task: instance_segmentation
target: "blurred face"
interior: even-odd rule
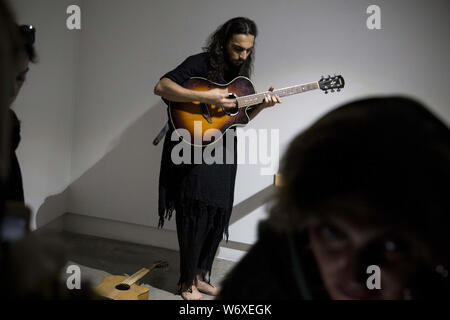
[[[14,82],[14,90],[13,95],[10,99],[10,104],[12,104],[16,99],[26,79],[29,69],[29,64],[30,62],[28,57],[26,53],[22,53],[20,56],[19,61],[17,65],[16,70]]]
[[[324,284],[327,291],[332,299],[339,300],[386,299],[393,300],[404,299],[407,292],[407,282],[415,269],[412,257],[412,248],[421,248],[418,244],[413,242],[407,232],[385,226],[366,223],[349,218],[349,215],[334,214],[322,219],[316,219],[310,222],[308,229],[311,249],[315,258]],[[366,283],[368,278],[373,275],[373,271],[367,274],[367,268],[371,265],[378,265],[381,270],[381,289],[369,290]]]
[[[254,45],[255,38],[253,35],[239,34],[235,34],[228,42],[226,48],[228,56],[229,61],[232,65],[236,67],[240,66],[244,63],[251,53],[253,49]]]

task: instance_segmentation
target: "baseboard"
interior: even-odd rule
[[[89,235],[99,237],[158,247],[178,251],[178,242],[176,232],[168,229],[162,229],[106,219],[88,216],[72,213],[67,213],[50,224],[55,228],[59,227],[61,230],[69,232]],[[249,244],[231,241],[222,241],[217,258],[237,262],[242,258],[252,245]]]
[[[47,231],[54,232],[62,232],[64,228],[64,216],[59,216],[59,217],[46,224],[45,225],[40,227],[33,231],[34,232],[49,232]]]
[[[173,250],[178,250],[178,245],[176,235],[173,231],[123,222],[71,213],[66,213],[63,217],[63,230],[69,232],[83,234],[105,238],[152,246]]]

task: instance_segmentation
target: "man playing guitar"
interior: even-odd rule
[[[171,141],[173,127],[166,134],[162,156],[159,186],[159,204],[160,228],[164,223],[164,219],[171,217],[173,211],[176,211],[176,220],[177,232],[180,249],[180,269],[179,292],[185,300],[202,300],[201,293],[216,296],[219,290],[210,284],[210,277],[212,265],[216,252],[224,234],[228,238],[228,225],[233,206],[235,181],[237,166],[237,144],[235,128],[230,129],[232,135],[227,134],[223,139],[233,139],[233,150],[225,150],[226,143],[223,143],[224,153],[234,151],[234,163],[188,164],[175,165],[171,159],[172,148],[179,142]],[[228,90],[224,88],[216,88],[205,91],[190,90],[182,86],[191,77],[202,77],[216,83],[225,84],[239,76],[250,77],[253,65],[255,39],[257,35],[257,28],[254,22],[248,18],[238,17],[228,21],[216,30],[210,37],[205,52],[188,57],[182,64],[162,77],[154,89],[155,94],[161,96],[165,102],[191,102],[196,101],[221,108],[225,110],[236,107],[236,99],[230,99]],[[253,119],[261,110],[282,102],[278,95],[267,95],[262,103],[255,106],[249,118]],[[268,91],[274,91],[273,86]]]

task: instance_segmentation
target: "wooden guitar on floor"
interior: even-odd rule
[[[149,294],[149,289],[138,284],[137,282],[153,269],[160,268],[164,268],[168,266],[168,263],[163,261],[157,261],[149,269],[143,268],[130,277],[122,276],[109,276],[104,279],[101,284],[93,288],[93,291],[99,295],[114,300],[148,300]]]
[[[199,91],[207,91],[217,88],[228,89],[230,99],[237,99],[237,107],[225,110],[220,107],[198,102],[169,102],[169,116],[172,127],[185,142],[195,146],[202,147],[215,143],[220,140],[225,132],[232,127],[246,125],[250,120],[250,116],[253,111],[251,107],[259,104],[263,102],[266,95],[276,95],[283,97],[297,94],[319,89],[327,93],[341,90],[345,84],[343,77],[339,75],[337,76],[329,76],[318,81],[276,90],[272,92],[268,91],[257,94],[252,83],[248,78],[240,76],[236,78],[228,84],[218,84],[210,81],[204,78],[194,77],[187,80],[182,86],[188,89]]]

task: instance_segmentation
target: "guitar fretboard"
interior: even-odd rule
[[[147,273],[151,271],[151,270],[144,268],[143,268],[137,272],[133,275],[121,283],[131,286],[132,285],[139,280],[144,277]]]
[[[237,98],[238,106],[240,108],[247,107],[259,104],[263,102],[266,95],[278,95],[279,97],[283,97],[297,94],[318,89],[319,89],[319,82],[313,82],[306,84],[300,85],[279,89],[272,92],[268,91],[256,94],[240,97]]]

